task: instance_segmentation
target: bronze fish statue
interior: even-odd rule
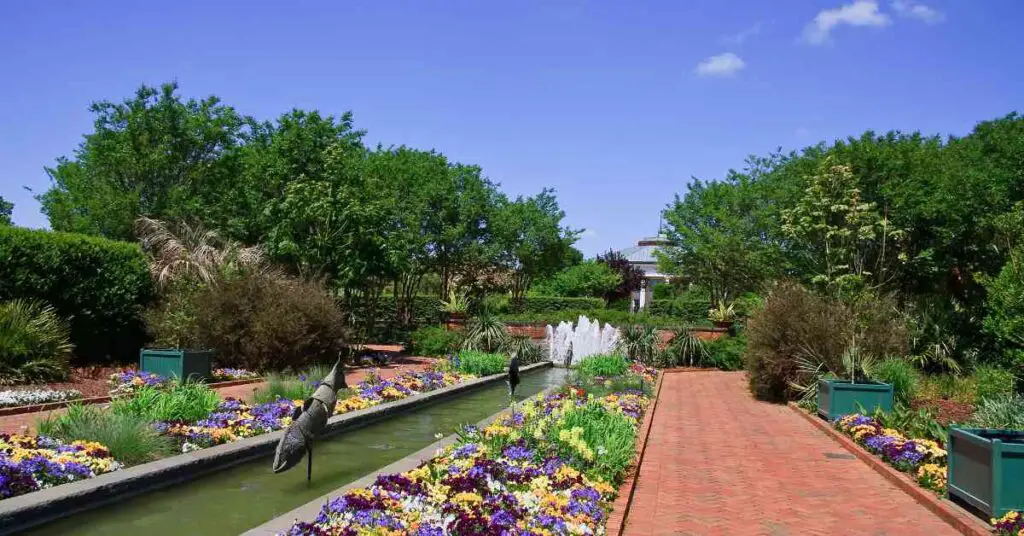
[[[296,407],[290,424],[276,447],[273,472],[278,473],[290,469],[299,463],[304,455],[308,455],[307,480],[311,480],[312,462],[312,445],[315,438],[325,430],[328,419],[333,413],[336,405],[338,389],[345,386],[344,373],[339,359],[330,372],[319,384],[310,398],[304,401],[302,407]]]

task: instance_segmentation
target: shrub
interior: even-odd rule
[[[622,281],[621,275],[610,268],[607,264],[594,261],[585,261],[577,265],[569,267],[557,273],[545,280],[537,282],[531,290],[531,295],[546,296],[602,298],[616,289]]]
[[[486,376],[505,372],[506,360],[503,355],[472,350],[463,350],[458,354],[457,361],[457,370],[462,373],[480,376]]]
[[[673,337],[662,353],[664,366],[669,367],[683,366],[702,367],[707,365],[710,355],[703,341],[696,337],[690,330],[684,328],[675,331]]]
[[[621,329],[621,334],[618,350],[631,359],[647,365],[653,365],[659,351],[660,339],[655,328],[648,326],[641,326],[629,325]]]
[[[173,447],[171,439],[160,435],[152,428],[149,420],[142,416],[106,411],[96,406],[85,406],[74,403],[64,414],[39,421],[37,427],[39,434],[60,439],[66,442],[80,440],[97,442],[107,447],[114,459],[127,465],[133,465],[150,461],[171,454]]]
[[[483,313],[470,320],[462,345],[463,349],[490,352],[498,351],[506,342],[508,335],[506,325],[494,315]]]
[[[689,325],[678,318],[663,316],[657,316],[643,312],[637,313],[630,313],[626,310],[604,309],[592,309],[590,310],[567,310],[542,313],[529,313],[507,314],[500,315],[501,319],[507,322],[519,322],[540,323],[556,325],[563,321],[575,323],[580,316],[585,316],[592,320],[609,323],[620,328],[629,325],[651,326],[661,329],[674,329]],[[710,325],[706,318],[697,324]]]
[[[418,329],[411,334],[411,347],[413,354],[420,356],[434,357],[447,355],[452,352],[458,349],[462,339],[461,333],[457,331],[449,331],[441,326],[431,326]]]
[[[510,357],[518,357],[520,365],[532,364],[538,362],[542,359],[542,352],[540,347],[527,335],[509,335],[506,339],[500,351]]]
[[[37,300],[50,304],[57,316],[69,319],[70,341],[74,346],[74,358],[80,362],[134,361],[146,339],[140,313],[154,298],[154,290],[145,257],[138,245],[76,234],[24,229],[15,227],[0,227],[0,300],[22,299]]]
[[[219,366],[269,371],[296,370],[311,362],[334,361],[342,350],[344,317],[334,300],[319,282],[277,277],[259,273],[247,273],[216,285],[200,288],[185,300],[194,305],[191,320],[178,323],[154,320],[175,313],[166,301],[158,311],[148,317],[157,340],[182,340],[191,342],[190,346],[215,350]]]
[[[707,319],[710,300],[699,298],[679,298],[671,300],[655,300],[650,304],[649,313],[654,316],[662,316],[676,318],[685,322],[701,322]]]
[[[590,355],[579,362],[576,367],[579,373],[589,376],[599,376],[610,377],[619,376],[625,373],[629,369],[629,364],[626,358],[620,355],[606,355]]]
[[[994,428],[1014,430],[1024,430],[1024,397],[1017,395],[999,396],[983,400],[976,408],[974,415],[968,423],[970,427],[987,428]]]
[[[979,403],[984,400],[990,398],[1004,397],[1013,394],[1016,390],[1016,378],[1012,372],[1002,368],[989,365],[980,365],[975,367],[972,375],[975,387],[975,403]]]
[[[599,298],[571,297],[530,296],[525,299],[521,309],[515,312],[528,313],[539,313],[574,310],[574,311],[587,310],[604,309],[605,305],[604,300]]]
[[[872,365],[871,373],[874,379],[882,382],[892,384],[893,388],[894,401],[904,406],[909,406],[915,396],[917,385],[917,372],[912,364],[905,359],[895,358],[889,358]]]
[[[885,300],[873,297],[864,297],[852,304],[817,296],[795,283],[783,282],[775,287],[763,307],[749,320],[745,332],[748,342],[744,357],[751,389],[757,398],[772,401],[783,401],[800,395],[797,385],[812,385],[816,380],[805,365],[812,360],[821,372],[845,371],[844,355],[854,355],[849,351],[855,347],[856,354],[864,358],[880,358],[887,355],[902,355],[907,351],[906,332],[897,319],[894,308]]]
[[[191,423],[207,417],[221,403],[218,394],[203,383],[187,381],[182,383],[175,382],[163,389],[152,387],[143,387],[133,395],[115,399],[111,402],[110,411],[117,414],[130,415],[153,422],[162,421],[178,421]]]
[[[711,366],[723,370],[730,371],[741,370],[744,364],[742,355],[747,345],[747,340],[745,336],[740,335],[732,337],[722,337],[717,339],[704,342],[704,345],[709,356],[708,360]]]
[[[0,303],[0,385],[19,383],[47,382],[65,379],[68,373],[68,361],[72,348],[67,327],[64,321],[55,314],[54,309],[39,302],[16,299]]]
[[[950,400],[964,404],[972,404],[976,399],[976,387],[973,377],[960,376],[951,374],[925,374],[920,377],[918,384],[918,397],[925,399]]]

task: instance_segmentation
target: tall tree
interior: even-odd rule
[[[607,265],[611,270],[619,275],[619,283],[615,288],[607,292],[603,296],[607,302],[631,298],[632,292],[639,289],[644,275],[643,271],[631,263],[623,256],[618,252],[610,250],[603,255],[597,255],[596,261]]]
[[[0,225],[9,225],[13,223],[11,217],[14,205],[10,202],[6,201],[1,195],[0,198]]]

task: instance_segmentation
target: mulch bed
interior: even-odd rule
[[[112,367],[88,367],[72,369],[68,381],[43,384],[21,385],[0,387],[0,389],[19,390],[36,390],[40,389],[61,390],[73,389],[81,392],[84,398],[107,396],[110,387],[108,381],[111,375],[119,369]]]
[[[924,409],[928,410],[934,415],[936,420],[945,426],[953,422],[960,423],[966,422],[973,414],[975,410],[974,406],[968,403],[964,403],[951,400],[939,399],[914,399],[911,404],[912,408],[916,410]]]

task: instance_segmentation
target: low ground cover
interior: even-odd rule
[[[916,438],[908,438],[898,430],[885,427],[879,419],[859,414],[843,416],[833,423],[835,428],[848,436],[869,451],[879,456],[890,465],[901,471],[910,474],[921,486],[941,494],[945,493],[947,482],[947,453],[942,444],[932,439]]]
[[[68,443],[44,436],[29,436],[0,434],[0,500],[74,481],[86,479],[121,468],[121,464],[113,459],[105,447],[95,442],[77,441]]]
[[[13,407],[68,401],[82,398],[82,393],[76,390],[27,389],[29,390],[6,390],[0,391],[0,408]]]
[[[459,433],[459,442],[440,451],[435,457],[407,473],[380,475],[371,487],[351,491],[325,504],[318,517],[311,522],[298,522],[289,530],[288,535],[368,534],[417,535],[468,534],[594,534],[602,531],[619,484],[634,456],[634,444],[640,420],[649,403],[649,392],[636,389],[599,395],[594,388],[604,386],[605,381],[571,385],[549,395],[533,397],[483,429],[469,426]],[[636,369],[647,377],[632,380],[636,385],[651,384],[655,374],[649,369]]]

